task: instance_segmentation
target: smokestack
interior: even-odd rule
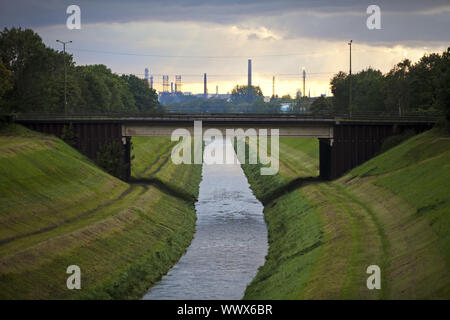
[[[306,97],[305,80],[306,82],[306,72],[304,67],[302,67],[303,73],[303,96]]]
[[[147,68],[145,68],[145,79],[148,87],[149,81],[149,69]]]
[[[169,78],[168,75],[163,75],[163,92],[168,92],[168,88],[169,84],[168,82]]]
[[[250,59],[248,59],[248,87],[250,88],[252,85],[252,60]]]
[[[181,85],[182,87],[181,80],[181,75],[176,75],[175,89],[175,93],[181,92]]]
[[[153,76],[154,75],[150,76],[150,88],[153,89]]]
[[[204,95],[206,99],[208,93],[207,90],[207,75],[208,74],[204,73]]]
[[[171,93],[173,93],[173,82],[171,82]]]
[[[273,76],[273,86],[272,90],[273,88],[273,93],[272,97],[275,97],[275,76]]]

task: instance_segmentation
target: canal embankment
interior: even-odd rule
[[[448,214],[450,210],[449,186],[450,138],[434,130],[414,137],[372,159],[335,181],[315,181],[310,178],[293,191],[285,188],[293,180],[317,175],[317,154],[313,153],[311,142],[303,139],[280,138],[280,172],[274,176],[261,176],[257,165],[242,165],[255,194],[260,199],[265,199],[264,216],[268,226],[269,250],[265,263],[246,290],[245,299],[448,299],[450,295],[450,228]],[[366,283],[368,276],[367,267],[371,265],[378,265],[381,271],[381,290],[368,290]],[[285,193],[279,193],[274,198],[274,191],[284,189]],[[305,167],[313,170],[295,171]]]
[[[139,153],[141,142],[135,142],[135,153],[136,169],[143,163],[154,164],[158,167],[149,174],[141,174],[137,183],[128,184],[104,172],[92,162],[58,138],[37,133],[15,125],[3,129],[0,135],[0,226],[0,299],[138,299],[176,263],[191,241],[195,230],[195,215],[194,200],[198,195],[198,183],[201,178],[201,166],[172,167],[170,161],[164,161],[168,153],[161,153],[160,143],[165,146],[170,137],[165,141],[144,142],[147,154]],[[81,290],[69,290],[66,285],[67,268],[72,265],[80,266],[81,274]],[[164,190],[158,185],[167,181],[170,185]],[[156,183],[146,183],[146,179],[158,179]],[[182,189],[184,197],[177,196],[178,189]],[[144,159],[152,155],[160,158]]]

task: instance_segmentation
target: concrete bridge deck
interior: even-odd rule
[[[319,139],[320,163],[320,176],[325,179],[335,179],[354,167],[366,161],[378,153],[382,144],[387,137],[401,133],[407,130],[413,130],[418,133],[431,128],[437,121],[438,117],[408,117],[354,116],[350,118],[342,116],[323,116],[278,114],[274,115],[264,114],[163,114],[141,115],[73,115],[26,114],[15,116],[15,121],[24,125],[31,129],[61,137],[64,127],[71,125],[76,136],[76,148],[89,157],[95,160],[102,145],[114,142],[122,144],[125,152],[125,161],[128,166],[124,177],[129,177],[131,165],[130,160],[130,140],[132,136],[170,136],[175,129],[184,128],[193,136],[194,121],[202,121],[202,131],[212,128],[219,129],[224,136],[227,129],[270,129],[279,129],[279,137],[313,137]]]

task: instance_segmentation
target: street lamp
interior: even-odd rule
[[[350,118],[352,115],[352,76],[352,57],[351,52],[352,54],[351,48],[352,44],[352,40],[348,43],[350,51],[349,54],[350,52],[349,76],[349,104]]]
[[[65,58],[66,48],[66,44],[71,43],[73,42],[71,41],[66,41],[56,40],[56,42],[63,44],[63,49],[64,57],[63,55],[64,61],[64,101],[65,103],[64,108],[64,112],[67,113],[67,80],[66,65]]]

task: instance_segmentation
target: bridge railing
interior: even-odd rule
[[[194,118],[199,119],[224,118],[228,119],[237,118],[268,119],[289,119],[322,120],[349,121],[371,120],[376,121],[425,121],[436,122],[442,115],[438,113],[429,113],[425,114],[415,113],[411,113],[402,115],[394,114],[381,114],[367,112],[365,113],[356,113],[352,114],[342,113],[323,113],[319,114],[307,113],[280,113],[276,114],[258,113],[204,113],[200,114],[194,113],[98,113],[82,113],[78,114],[74,113],[67,114],[61,113],[20,113],[6,115],[14,120],[63,120],[67,121],[86,120],[99,120],[154,119],[180,119],[189,120]]]

